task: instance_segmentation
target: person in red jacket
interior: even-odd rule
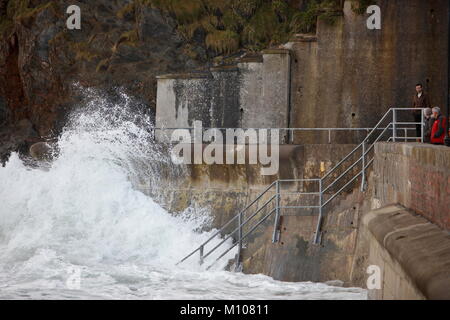
[[[432,127],[431,134],[431,141],[429,141],[433,144],[443,145],[444,144],[445,134],[447,127],[447,120],[441,113],[440,108],[436,107],[435,106],[432,110],[435,120]]]

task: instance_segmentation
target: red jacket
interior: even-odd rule
[[[447,122],[446,118],[441,115],[434,121],[433,126],[431,132],[431,141],[429,141],[433,144],[444,144],[445,134],[446,132]]]

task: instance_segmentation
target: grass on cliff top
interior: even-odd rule
[[[120,18],[133,12],[138,5],[144,5],[159,9],[171,16],[177,22],[177,30],[189,43],[200,30],[205,36],[205,45],[219,54],[228,54],[244,48],[256,51],[286,42],[296,33],[309,33],[315,30],[317,18],[323,18],[332,23],[336,14],[341,8],[341,0],[207,0],[135,0],[122,8],[117,14]]]

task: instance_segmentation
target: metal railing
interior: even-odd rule
[[[365,191],[367,171],[374,161],[374,156],[370,156],[373,152],[376,143],[380,141],[400,141],[417,140],[424,141],[424,120],[423,109],[403,108],[390,108],[377,124],[367,135],[362,142],[341,160],[320,179],[306,179],[276,180],[270,185],[239,213],[231,219],[199,247],[176,264],[180,264],[198,252],[200,256],[200,263],[203,264],[205,259],[230,239],[234,240],[231,246],[219,255],[208,268],[222,258],[231,250],[237,246],[238,250],[235,260],[235,267],[239,269],[242,248],[244,247],[243,241],[271,216],[275,214],[272,242],[277,243],[280,238],[280,223],[281,211],[286,209],[307,210],[318,210],[318,218],[314,238],[314,244],[321,244],[321,226],[323,221],[325,207],[329,204],[359,178],[361,178],[361,191]],[[282,196],[287,194],[293,195],[297,197],[314,196],[318,198],[312,201],[306,201],[306,205],[282,206]],[[420,110],[422,115],[421,123],[409,122],[398,122],[398,112]],[[406,130],[404,136],[398,136],[398,130],[404,130],[403,125],[421,125],[421,137],[409,137]],[[301,191],[282,193],[281,186],[285,183],[301,184]],[[214,239],[225,233],[228,235],[205,254],[205,247]],[[254,211],[249,210],[264,197],[269,198],[262,206],[258,206]],[[236,226],[230,232],[226,232],[228,228],[234,221]],[[247,231],[243,230],[250,222],[256,220]],[[274,195],[270,195],[275,187]],[[250,211],[249,217],[244,215]],[[311,184],[317,184],[312,189]],[[305,192],[305,183],[308,185]]]
[[[367,137],[367,135],[376,128],[274,128],[269,130],[275,129],[281,131],[287,132],[285,136],[291,145],[295,142],[296,134],[303,133],[327,133],[327,140],[328,144],[332,144],[333,138],[336,134],[340,132],[359,133],[365,133]],[[194,143],[194,137],[193,133],[195,128],[190,127],[168,128],[151,128],[154,132],[153,136],[157,139],[157,137],[170,142],[169,135],[170,132],[176,130],[184,130],[188,132],[193,138],[192,143]],[[202,127],[202,133],[208,130],[222,131],[231,130],[245,130],[243,131],[252,130],[266,130],[269,128],[212,128]],[[408,136],[408,132],[417,129],[410,127],[401,127],[396,130],[404,132],[404,137]],[[409,122],[404,124],[410,124]],[[381,128],[376,130],[382,130]],[[280,137],[283,137],[281,134]]]

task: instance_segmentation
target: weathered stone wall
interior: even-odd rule
[[[394,203],[398,203],[416,212],[445,230],[450,231],[450,149],[444,146],[437,146],[415,143],[378,143],[375,148],[374,174],[375,172],[374,198],[382,206]]]
[[[422,82],[434,105],[447,106],[448,79],[447,75],[448,55],[448,10],[449,2],[445,0],[380,0],[375,2],[381,7],[382,17],[382,30],[369,30],[366,26],[367,15],[358,15],[351,10],[352,1],[345,1],[343,13],[333,25],[319,20],[316,37],[306,36],[298,36],[286,45],[293,52],[291,103],[291,127],[307,128],[314,127],[373,127],[390,106],[403,107],[410,107],[416,83]],[[296,135],[295,143],[319,143],[326,140],[326,136],[319,138],[315,135],[305,133]],[[341,133],[337,139],[341,142],[351,143],[362,138],[351,136]]]
[[[381,267],[381,289],[369,291],[371,299],[449,299],[448,293],[450,265],[450,238],[448,232],[448,221],[450,213],[449,199],[450,149],[442,146],[414,143],[377,143],[375,147],[375,157],[372,174],[369,184],[370,189],[367,193],[358,234],[351,282],[363,286],[368,276],[366,272],[368,266],[375,265]]]

